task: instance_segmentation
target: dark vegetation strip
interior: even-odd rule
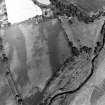
[[[60,22],[61,29],[62,29],[64,33],[64,37],[68,44],[68,48],[69,47],[71,52],[71,56],[78,56],[79,54],[79,49],[74,46],[73,47],[73,42],[69,40],[71,39],[68,38],[68,36],[64,28],[63,28],[61,19],[58,18],[59,24]]]
[[[61,19],[60,19],[57,17],[59,23],[62,30],[64,34],[64,37],[68,44],[68,45],[70,49],[73,45],[72,41],[70,41],[66,32],[62,25],[62,23]]]

